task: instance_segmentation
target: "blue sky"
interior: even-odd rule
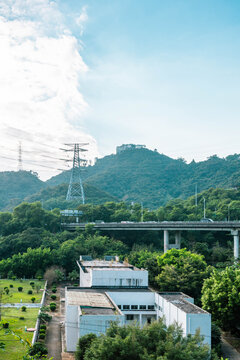
[[[16,134],[20,134],[25,147],[30,147],[29,136],[35,144],[42,141],[57,148],[62,142],[86,139],[91,143],[89,154],[92,158],[115,152],[115,147],[123,143],[139,143],[175,158],[184,157],[187,161],[204,159],[213,154],[223,156],[239,152],[240,110],[239,102],[240,72],[240,2],[232,0],[169,0],[60,0],[56,1],[42,0],[0,0],[0,30],[6,39],[7,49],[11,50],[11,58],[6,57],[5,64],[11,64],[9,59],[17,59],[13,66],[18,71],[13,79],[14,95],[2,88],[5,101],[1,116],[5,120],[3,131],[6,137],[5,146],[15,147]],[[7,70],[2,66],[3,71],[0,80],[4,80]],[[16,41],[17,30],[21,29],[19,37]],[[50,176],[46,169],[44,177]]]

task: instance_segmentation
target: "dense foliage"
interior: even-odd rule
[[[239,295],[240,289],[240,268],[228,267],[226,269],[220,272],[215,270],[210,277],[204,281],[203,290],[202,300],[203,308],[211,313],[214,321],[222,328],[226,330],[234,330],[236,326],[239,326],[240,320],[240,315],[239,311],[240,303],[240,299]]]
[[[208,346],[203,344],[203,340],[198,333],[187,337],[183,337],[181,329],[176,324],[168,327],[161,321],[146,326],[141,329],[134,325],[121,327],[114,323],[111,324],[110,328],[106,330],[106,335],[102,335],[98,337],[87,335],[79,339],[79,349],[83,343],[83,352],[76,352],[76,360],[110,360],[114,359],[119,360],[191,360],[209,360],[209,354],[210,350]],[[213,359],[217,359],[215,356]]]

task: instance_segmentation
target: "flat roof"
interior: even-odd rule
[[[98,293],[115,292],[148,292],[155,293],[150,288],[146,287],[137,288],[137,287],[132,288],[130,287],[118,287],[120,288],[114,287],[110,288],[112,287],[93,288],[95,287],[89,288],[71,287],[67,287],[67,291],[70,292],[76,292],[80,291],[89,292],[95,292],[97,291]]]
[[[70,289],[66,288],[65,297],[68,305],[75,305],[80,307],[82,315],[116,315],[120,314],[118,308],[113,304],[111,300],[104,291],[100,291],[96,290],[92,291],[87,291],[87,289]]]
[[[85,272],[88,272],[92,270],[123,270],[148,271],[144,269],[143,270],[136,267],[130,264],[122,262],[109,260],[111,261],[103,260],[81,260],[77,261],[79,266],[81,266]]]
[[[206,313],[204,314],[209,314],[209,313],[196,305],[191,303],[187,300],[186,299],[191,297],[180,292],[175,292],[177,293],[171,292],[159,292],[157,293],[169,302],[186,313],[197,314]]]

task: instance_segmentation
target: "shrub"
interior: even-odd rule
[[[28,290],[28,293],[29,295],[33,293],[33,291],[32,290]]]
[[[75,285],[74,283],[74,287],[78,287],[80,285],[76,283]]]
[[[56,295],[51,295],[51,299],[54,300],[56,300]]]
[[[57,289],[56,288],[52,288],[52,292],[55,293],[57,292]]]
[[[16,276],[12,276],[12,280],[16,281],[14,280],[16,280]]]
[[[9,323],[7,322],[2,324],[3,326],[3,328],[7,329],[9,327]]]
[[[22,292],[23,288],[24,287],[19,286],[21,287],[18,287],[18,291],[21,292]]]
[[[31,299],[32,303],[34,303],[36,299],[37,298],[33,297]]]
[[[40,330],[46,330],[46,325],[45,324],[41,324],[40,326]]]
[[[26,319],[22,316],[18,318],[20,319],[18,320],[22,320]]]
[[[50,303],[50,309],[51,311],[55,311],[56,309],[56,303]]]
[[[8,289],[7,285],[5,288],[4,286],[4,290]]]
[[[45,334],[46,333],[46,329],[41,329],[40,328],[39,333],[44,333]]]
[[[22,312],[26,312],[27,309],[26,306],[22,306],[21,309]]]
[[[13,288],[13,284],[10,284],[9,287],[12,288]]]
[[[35,285],[35,284],[32,280],[30,283],[31,286]]]
[[[41,340],[45,339],[45,334],[41,333],[39,335],[39,339],[43,339]]]
[[[9,293],[9,288],[7,287],[4,288],[6,294],[8,295]]]
[[[31,357],[32,356],[39,354],[40,356],[45,355],[47,355],[48,352],[46,346],[43,344],[39,342],[37,342],[29,349],[28,353]]]

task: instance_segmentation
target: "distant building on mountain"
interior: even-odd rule
[[[130,150],[141,149],[146,148],[146,145],[132,144],[124,144],[120,146],[117,146],[116,149],[116,153],[119,154],[123,152],[123,151]]]

